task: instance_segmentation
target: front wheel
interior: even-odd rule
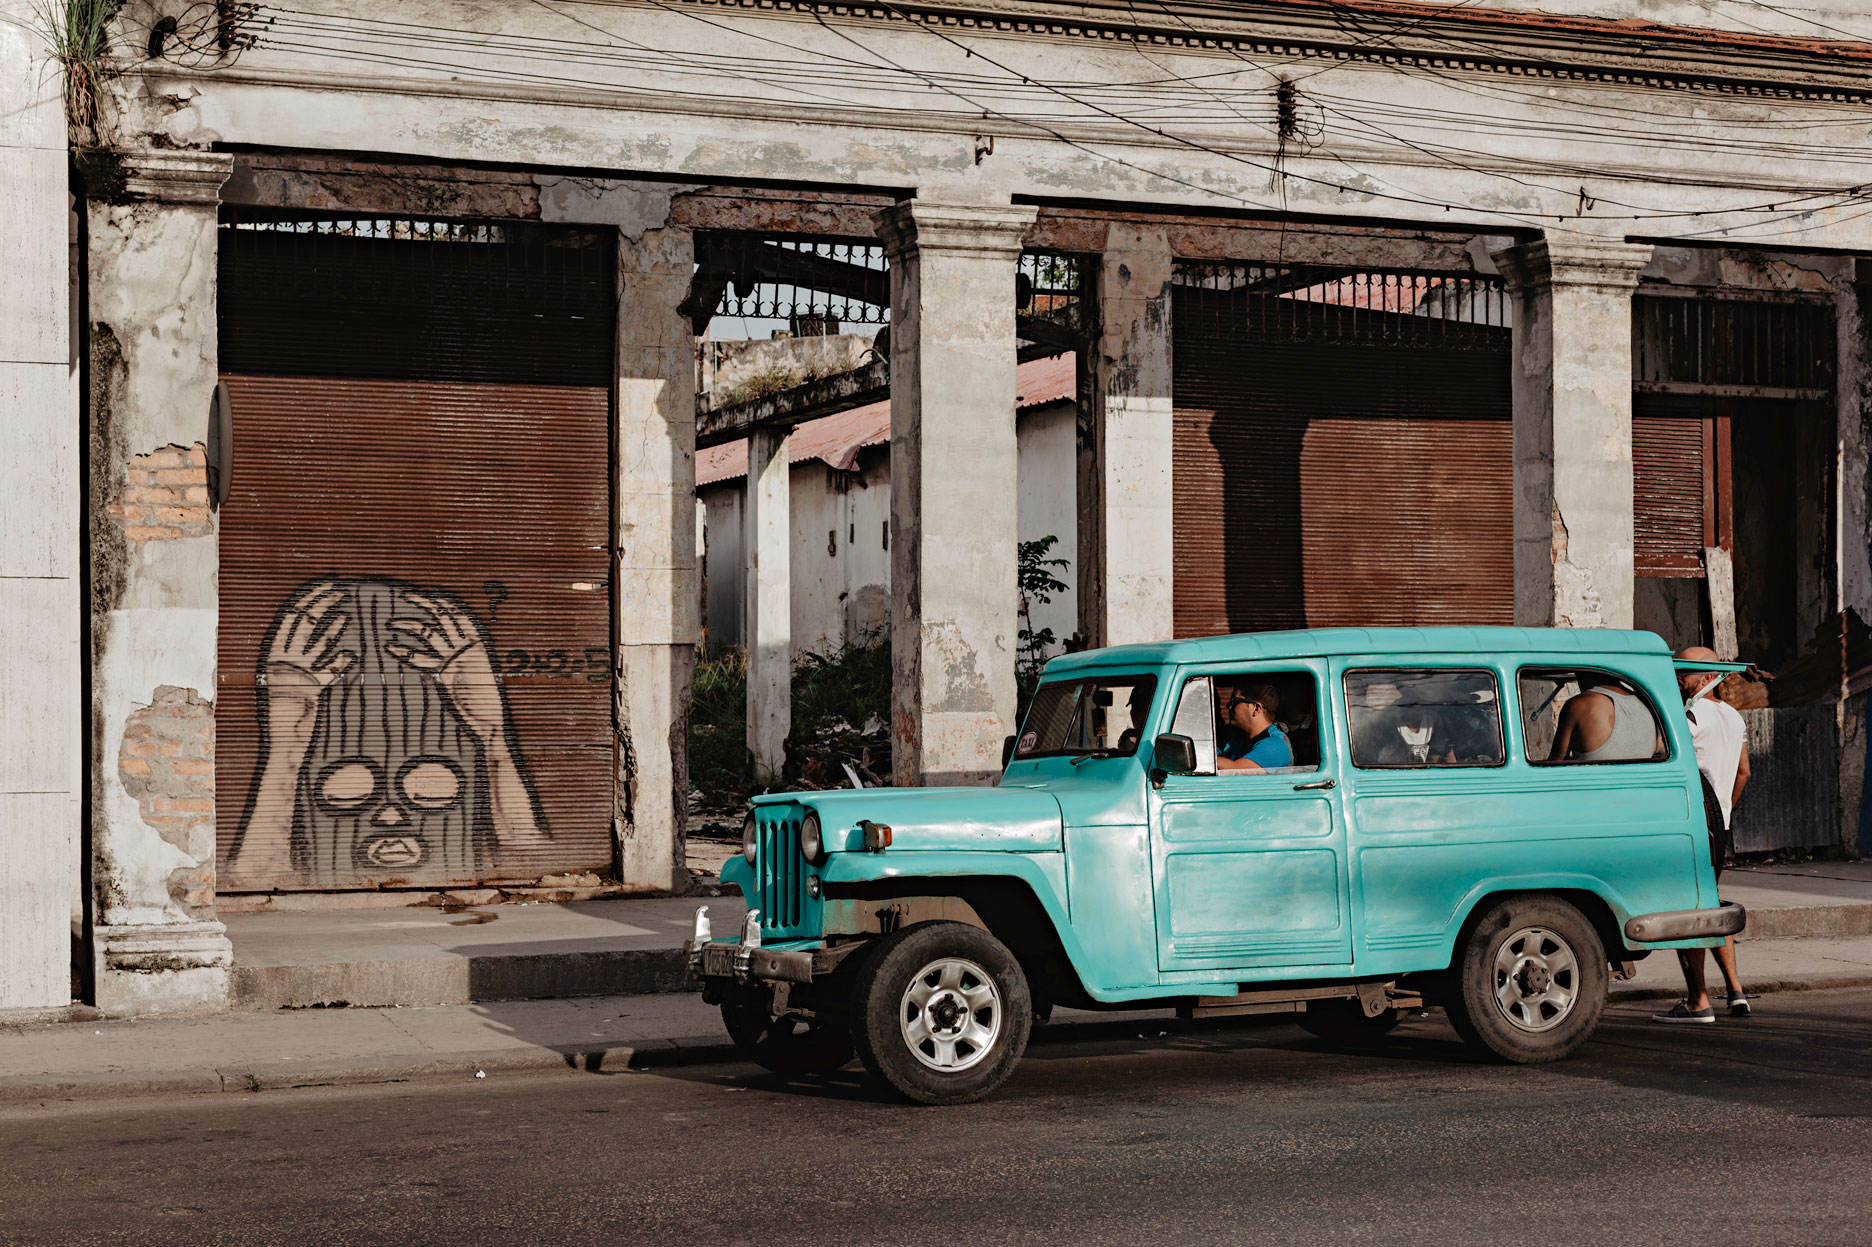
[[[860,970],[852,992],[852,1031],[858,1053],[865,1066],[906,1099],[928,1105],[963,1104],[986,1096],[1006,1078],[1024,1052],[1034,1015],[1027,982],[1016,958],[1002,943],[980,928],[953,922],[930,922],[889,935]]]
[[[1606,1002],[1608,968],[1602,942],[1592,925],[1576,907],[1556,896],[1528,895],[1499,900],[1479,916],[1457,957],[1454,988],[1445,1004],[1452,1025],[1466,1042],[1511,1063],[1547,1063],[1571,1055],[1590,1038]]]
[[[774,1020],[765,999],[754,1001],[726,1001],[721,1005],[724,1023],[732,1040],[744,1056],[768,1069],[784,1075],[826,1073],[847,1064],[854,1053],[850,1030],[844,1021],[790,1014]]]

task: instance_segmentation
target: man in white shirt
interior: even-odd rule
[[[1745,724],[1738,710],[1717,698],[1715,689],[1700,698],[1696,696],[1723,678],[1717,672],[1684,672],[1678,679],[1688,705],[1693,746],[1703,781],[1713,865],[1719,877],[1732,812],[1750,775]],[[1652,1015],[1655,1021],[1670,1023],[1711,1023],[1716,1015],[1708,995],[1704,949],[1679,950],[1689,998],[1665,1012]],[[1733,939],[1726,937],[1722,946],[1714,950],[1727,987],[1729,1015],[1748,1016],[1751,1007],[1738,977]],[[1676,656],[1687,661],[1719,661],[1715,652],[1705,647],[1690,647]]]

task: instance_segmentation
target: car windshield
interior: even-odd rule
[[[1143,744],[1143,727],[1154,693],[1157,678],[1147,675],[1121,675],[1050,682],[1039,686],[1014,751],[1017,761],[1049,756],[1132,755]]]

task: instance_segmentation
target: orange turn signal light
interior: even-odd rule
[[[892,842],[892,830],[890,826],[876,823],[869,820],[860,820],[857,825],[864,835],[866,852],[879,852],[889,847]]]

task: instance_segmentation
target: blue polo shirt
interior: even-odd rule
[[[1293,752],[1286,733],[1279,724],[1271,724],[1267,730],[1243,744],[1239,738],[1224,743],[1218,751],[1221,756],[1236,760],[1251,761],[1267,771],[1293,766]]]

